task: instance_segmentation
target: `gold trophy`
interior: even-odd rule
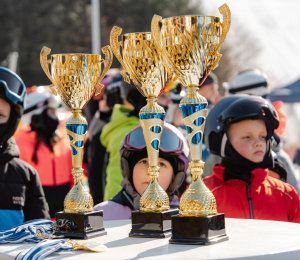
[[[49,87],[54,95],[59,94],[67,106],[71,109],[73,114],[67,121],[66,126],[72,151],[72,164],[73,166],[72,173],[74,180],[74,185],[67,195],[64,201],[64,211],[56,213],[56,225],[57,227],[56,234],[72,238],[81,238],[85,239],[97,236],[105,235],[107,233],[103,226],[103,211],[94,211],[92,195],[86,191],[81,182],[83,174],[82,162],[83,156],[83,145],[88,124],[85,118],[80,114],[82,109],[94,94],[99,95],[103,86],[99,83],[104,77],[111,65],[113,57],[111,49],[108,45],[101,49],[107,59],[102,60],[100,55],[86,54],[61,54],[51,55],[51,60],[47,60],[47,55],[50,54],[51,49],[45,47],[41,50],[40,59],[42,68],[52,83]],[[101,63],[103,63],[103,70],[101,76]],[[49,63],[51,66],[51,76],[49,69]],[[99,87],[96,91],[97,85]]]
[[[140,110],[139,117],[146,143],[149,162],[148,172],[150,177],[150,182],[140,199],[140,210],[132,212],[132,229],[129,236],[148,237],[153,237],[162,238],[171,236],[171,216],[179,214],[178,210],[170,210],[169,203],[169,198],[166,192],[160,186],[157,179],[159,173],[158,160],[160,139],[164,124],[165,112],[163,108],[156,103],[157,97],[163,90],[172,76],[162,64],[162,57],[160,51],[155,48],[151,34],[146,32],[142,33],[132,33],[121,35],[121,42],[118,42],[118,36],[122,33],[122,28],[114,27],[111,32],[110,38],[112,50],[119,61],[125,69],[121,72],[126,82],[130,83],[130,80],[126,73],[127,72],[135,85],[143,96],[147,97],[147,105]]]
[[[163,19],[159,16],[155,15],[152,20],[151,27],[151,31],[156,46],[163,54],[163,60],[166,67],[173,71],[184,86],[187,86],[188,94],[180,101],[180,107],[183,117],[184,123],[187,129],[191,155],[191,161],[189,165],[192,175],[192,182],[189,187],[182,196],[180,202],[180,215],[172,217],[172,236],[169,243],[198,244],[210,244],[228,240],[228,237],[225,232],[225,218],[223,213],[217,213],[216,201],[214,196],[210,190],[206,187],[202,179],[204,164],[202,160],[202,142],[205,123],[207,112],[207,100],[197,92],[198,86],[202,84],[211,70],[216,68],[221,57],[219,50],[221,45],[225,38],[230,26],[231,17],[229,7],[225,4],[218,9],[223,16],[223,24],[219,17],[198,15],[196,16],[180,16]]]

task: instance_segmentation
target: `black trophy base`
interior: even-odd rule
[[[179,214],[179,209],[172,209],[167,211],[161,212],[148,212],[132,211],[132,228],[130,234],[129,232],[129,237],[133,237],[154,238],[165,238],[171,236],[171,217]]]
[[[225,241],[230,238],[226,235],[225,226],[225,216],[223,213],[219,213],[219,214],[211,216],[203,217],[194,217],[172,216],[172,236],[168,243],[181,244],[204,245],[208,245],[217,243]]]
[[[55,235],[63,235],[68,238],[79,239],[88,239],[100,236],[106,235],[107,233],[103,226],[103,210],[96,211],[87,213],[71,213],[59,212],[55,214],[56,224],[56,228]]]

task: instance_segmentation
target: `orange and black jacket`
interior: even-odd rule
[[[29,125],[23,125],[15,136],[16,142],[19,147],[20,151],[20,159],[25,161],[34,167],[37,171],[41,180],[42,186],[57,186],[69,183],[73,183],[73,180],[71,172],[72,166],[72,161],[71,148],[69,144],[68,137],[64,135],[53,147],[53,154],[51,151],[43,142],[40,143],[37,151],[37,164],[32,159],[36,143],[37,133],[29,130],[31,129]]]
[[[63,201],[73,183],[73,178],[71,173],[72,165],[72,161],[71,148],[69,144],[68,136],[62,136],[58,142],[54,144],[52,153],[48,146],[42,142],[40,143],[36,152],[37,159],[37,163],[32,159],[36,144],[37,133],[29,130],[31,129],[29,125],[24,125],[17,133],[15,137],[20,150],[20,159],[25,161],[36,169],[40,178],[48,205],[49,205],[51,219],[54,218],[56,212],[63,210]]]
[[[242,180],[232,179],[224,181],[223,178],[225,168],[221,165],[215,165],[213,168],[214,174],[203,179],[205,184],[213,193],[216,199],[217,207],[217,211],[220,213],[225,213],[225,216],[231,218],[256,219],[293,222],[300,223],[300,199],[296,191],[292,186],[274,178],[268,176],[268,170],[262,169],[256,169],[251,172],[251,181],[248,183]]]

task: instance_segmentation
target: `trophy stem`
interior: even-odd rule
[[[66,126],[72,151],[72,161],[73,169],[71,170],[74,180],[74,184],[72,188],[67,195],[64,201],[64,213],[77,213],[90,212],[94,211],[93,204],[93,200],[91,195],[85,189],[81,182],[83,175],[84,170],[82,167],[84,141],[88,124],[85,118],[80,115],[81,109],[73,109],[72,111],[73,115],[67,120]]]
[[[139,115],[140,119],[140,123],[143,130],[144,137],[146,142],[148,157],[149,165],[148,169],[148,173],[150,177],[150,182],[148,186],[142,195],[140,201],[140,211],[145,212],[161,212],[170,209],[169,204],[169,198],[167,194],[159,185],[157,178],[159,174],[158,160],[159,152],[159,147],[160,139],[163,129],[165,114],[164,109],[156,103],[157,97],[154,95],[149,95],[147,99],[147,105],[142,108]]]
[[[188,94],[181,100],[180,105],[184,123],[187,129],[191,155],[191,161],[189,164],[192,176],[192,182],[189,187],[182,196],[180,203],[180,216],[208,216],[217,214],[215,197],[209,189],[205,185],[202,179],[202,175],[205,163],[202,160],[202,148],[203,134],[207,112],[207,100],[197,92],[198,88],[196,85],[188,85]]]

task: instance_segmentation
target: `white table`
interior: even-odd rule
[[[300,224],[282,222],[255,220],[232,219],[226,218],[226,232],[229,237],[229,241],[207,246],[184,245],[170,244],[168,242],[169,238],[165,239],[135,238],[129,238],[128,234],[131,228],[131,220],[107,221],[103,223],[109,235],[94,238],[94,240],[106,245],[108,249],[107,252],[102,253],[82,252],[84,251],[63,252],[50,255],[47,259],[89,260],[98,259],[154,259],[156,260],[163,259],[246,259],[283,260],[300,259]],[[30,243],[26,244],[8,245],[0,245],[0,259],[3,260],[13,259],[20,251],[28,248],[34,245]]]

